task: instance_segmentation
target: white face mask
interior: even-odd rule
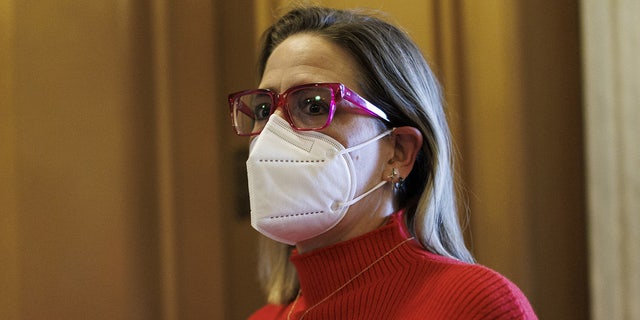
[[[252,226],[267,237],[280,242],[292,245],[319,235],[335,226],[345,215],[349,207],[387,182],[383,181],[355,199],[356,178],[354,165],[349,152],[363,147],[387,135],[392,131],[387,131],[361,144],[347,149],[336,140],[322,133],[313,131],[294,131],[282,117],[272,115],[260,134],[251,144],[247,165]]]

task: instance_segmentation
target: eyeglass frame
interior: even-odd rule
[[[292,87],[281,93],[275,91],[270,89],[253,89],[245,90],[229,94],[228,99],[232,124],[237,135],[242,136],[252,136],[260,134],[262,130],[256,132],[244,133],[240,133],[236,125],[235,104],[242,96],[253,94],[267,94],[273,103],[270,108],[268,118],[280,107],[285,111],[286,120],[292,128],[298,131],[315,131],[324,129],[329,126],[333,119],[338,104],[341,100],[345,100],[349,102],[353,105],[352,112],[375,117],[390,123],[390,121],[384,111],[362,97],[358,94],[341,83],[309,83]],[[316,88],[321,87],[332,89],[332,97],[329,112],[326,123],[323,126],[315,128],[298,128],[294,123],[292,119],[291,112],[286,102],[289,94],[299,91],[305,88]],[[254,115],[254,111],[246,111],[238,110],[248,115],[250,114]]]

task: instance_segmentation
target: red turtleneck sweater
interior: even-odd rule
[[[415,240],[404,241],[410,237],[403,221],[403,213],[393,215],[386,225],[365,235],[327,247],[301,254],[294,251],[291,258],[298,272],[302,292],[296,302],[288,305],[267,305],[252,315],[251,320],[287,319],[292,308],[291,319],[298,319],[304,315],[304,319],[434,319],[538,319],[527,299],[517,287],[503,276],[483,266],[464,263],[425,251]],[[352,279],[350,283],[340,290],[336,290]],[[367,270],[353,280],[363,269]]]

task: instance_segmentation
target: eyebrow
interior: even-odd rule
[[[331,83],[335,82],[337,83],[340,81],[297,81],[292,83],[283,90],[281,91],[276,88],[272,86],[266,86],[264,87],[258,86],[258,89],[263,90],[269,90],[275,92],[279,94],[285,92],[291,88],[303,85],[317,83]]]

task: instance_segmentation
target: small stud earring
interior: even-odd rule
[[[392,168],[392,172],[391,173],[388,177],[391,181],[392,183],[394,179],[395,181],[395,178],[398,174],[398,172],[396,168]]]

